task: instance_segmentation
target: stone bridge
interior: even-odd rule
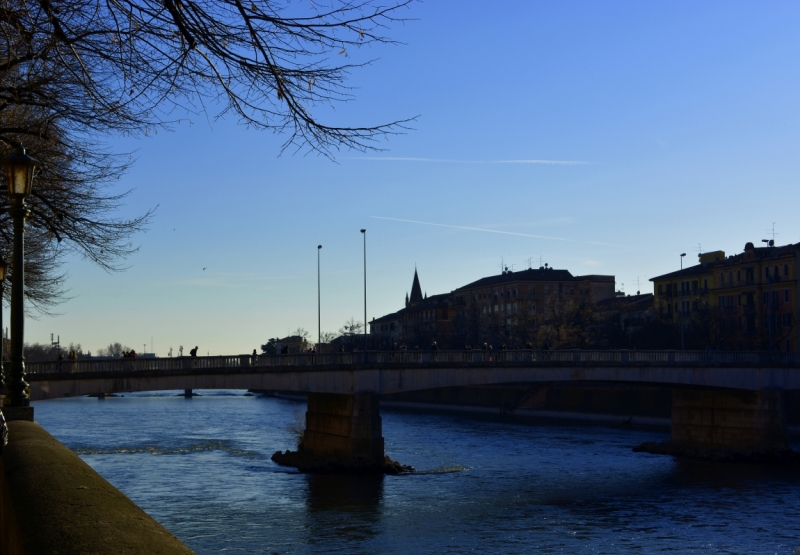
[[[369,465],[383,464],[383,442],[378,400],[380,395],[441,387],[575,382],[649,384],[673,388],[671,443],[677,452],[706,452],[747,455],[788,451],[785,421],[785,390],[800,389],[800,353],[656,351],[523,351],[406,351],[353,353],[124,359],[33,363],[27,366],[32,401],[91,394],[161,390],[224,389],[250,389],[308,393],[308,407],[303,445],[306,452],[346,464]]]

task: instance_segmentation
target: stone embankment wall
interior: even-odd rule
[[[673,388],[652,386],[584,385],[534,385],[451,387],[382,396],[382,400],[435,405],[445,405],[465,407],[481,407],[521,414],[531,411],[596,415],[609,415],[670,420],[672,414]],[[785,391],[785,412],[786,424],[790,426],[800,426],[800,390]]]
[[[521,414],[532,411],[594,415],[611,415],[623,417],[641,417],[667,420],[671,417],[672,397],[671,389],[659,387],[560,385],[543,385],[480,386],[472,387],[449,387],[382,396],[382,400],[437,405],[492,408],[501,412]]]
[[[74,453],[54,438],[36,423],[18,420],[9,422],[9,443],[1,457],[0,470],[0,545],[3,555],[41,555],[57,553],[61,555],[126,554],[181,555],[193,552],[98,474]]]

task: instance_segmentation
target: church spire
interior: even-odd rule
[[[423,300],[423,297],[421,288],[416,268],[415,270],[411,292],[410,299],[409,299],[411,303],[420,302]]]

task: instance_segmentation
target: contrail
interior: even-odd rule
[[[436,223],[411,220],[387,217],[374,216],[370,216],[371,218],[408,223],[412,223],[433,226],[465,230],[525,237],[548,240],[599,245],[605,246],[622,247],[622,245],[600,242],[578,240],[560,237],[537,235],[517,232],[505,231],[483,228]]]
[[[371,161],[403,161],[418,162],[441,163],[480,164],[521,164],[544,165],[587,165],[586,161],[560,160],[534,159],[491,160],[471,160],[443,159],[416,157],[351,157],[352,160]]]

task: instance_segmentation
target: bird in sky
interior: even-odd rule
[[[204,271],[207,269],[204,267],[203,270]]]

